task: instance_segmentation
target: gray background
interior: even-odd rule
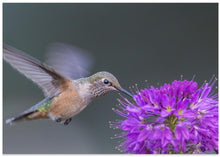
[[[89,51],[95,56],[95,64],[91,73],[104,70],[113,73],[119,80],[122,86],[126,89],[137,82],[139,88],[146,88],[145,80],[148,80],[150,85],[158,86],[166,82],[171,82],[176,79],[180,79],[180,74],[185,79],[190,80],[196,73],[196,80],[200,86],[204,80],[209,80],[213,74],[217,75],[218,55],[218,16],[217,18],[218,4],[211,4],[3,4],[3,42],[22,50],[35,57],[43,61],[44,60],[45,50],[50,43],[59,41],[77,46]],[[13,126],[3,125],[3,149],[4,153],[121,153],[114,149],[118,140],[113,140],[109,139],[118,131],[109,128],[108,121],[120,118],[111,110],[117,103],[116,98],[121,97],[115,92],[94,101],[82,112],[74,117],[70,125],[65,126],[46,120],[19,123]],[[3,65],[3,120],[19,113],[35,104],[43,98],[43,94],[39,88],[4,62]]]

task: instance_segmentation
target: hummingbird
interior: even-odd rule
[[[42,62],[35,58],[19,50],[7,45],[3,45],[3,56],[4,60],[10,64],[10,65],[35,83],[43,90],[45,98],[40,102],[14,117],[13,117],[5,121],[8,125],[18,121],[25,120],[48,119],[62,124],[67,125],[71,122],[73,116],[79,113],[88,106],[91,101],[112,91],[119,91],[131,97],[133,96],[130,93],[121,87],[116,77],[112,74],[108,72],[104,71],[98,72],[90,76],[84,76],[89,73],[85,70],[91,65],[91,57],[86,53],[80,49],[66,44],[60,43],[54,43],[49,49],[47,55],[47,62]]]

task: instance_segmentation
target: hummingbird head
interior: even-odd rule
[[[119,91],[126,94],[131,97],[132,97],[132,95],[121,87],[118,81],[115,76],[108,72],[99,72],[89,77],[88,78],[88,82],[91,84],[90,89],[91,92],[93,97],[97,97],[102,96],[106,94],[111,91]]]

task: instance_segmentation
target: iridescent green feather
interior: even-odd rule
[[[118,82],[118,81],[112,74],[108,72],[102,71],[103,72],[99,72],[89,77],[88,76],[88,80],[91,84],[92,83],[97,80],[101,78],[106,78],[110,80],[112,81],[110,82]]]
[[[46,102],[45,102],[40,106],[36,109],[36,110],[40,112],[44,112],[48,111],[48,110],[50,106],[52,101],[50,100]]]

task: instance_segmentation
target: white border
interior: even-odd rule
[[[1,16],[0,17],[1,25],[0,25],[2,37],[0,40],[0,49],[2,53],[3,33],[3,27],[2,29],[3,22],[2,24],[3,21],[2,16],[3,18],[2,12],[3,14],[3,3],[217,3],[220,1],[218,0],[208,0],[210,1],[204,0],[178,0],[180,1],[172,0],[168,1],[164,0],[122,0],[78,0],[64,0],[60,1],[56,0],[46,0],[48,1],[42,0],[29,0],[23,1],[7,0],[3,0],[0,8],[0,12]],[[2,82],[3,76],[2,58],[2,54],[1,52],[0,55],[1,59],[0,61],[0,65],[1,73],[0,82],[1,80],[0,86],[1,90],[2,90],[0,98],[1,104],[0,111],[2,114],[2,116],[0,116],[0,124],[2,127],[0,130],[1,136],[2,142],[1,140],[0,146],[1,156],[3,156],[3,127],[2,123],[3,117],[3,98],[2,100],[3,94],[3,86]],[[37,155],[33,154],[33,155],[38,156],[53,156],[51,155]],[[72,154],[75,156],[89,156],[87,155],[82,155]],[[218,74],[220,74],[220,67],[218,64]],[[191,155],[187,154],[186,153],[187,157],[191,157],[196,155]],[[122,154],[119,155],[119,154],[116,155],[112,154],[117,157],[121,157]],[[163,157],[167,157],[170,156],[170,155],[163,154]],[[96,155],[102,156],[106,156],[108,155],[93,154]],[[61,154],[57,155],[55,156],[64,156]],[[212,155],[206,154],[204,155],[206,156],[210,156]],[[181,155],[171,155],[173,156],[183,156]],[[140,156],[147,156],[145,155],[137,155]],[[220,58],[218,54],[218,56],[218,61]],[[128,155],[131,156],[137,156],[135,155]],[[160,156],[158,155],[153,155],[156,156]],[[12,155],[8,155],[6,156],[10,156]],[[219,12],[218,15],[219,17]],[[220,83],[219,81],[218,84]]]

